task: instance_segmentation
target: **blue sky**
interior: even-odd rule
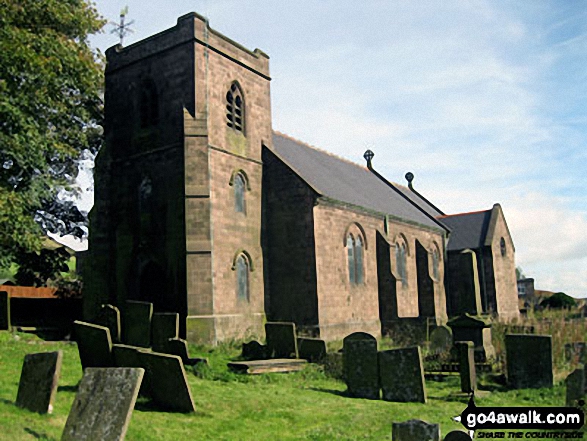
[[[120,10],[127,5],[134,32],[125,39],[125,46],[176,24],[177,17],[193,10],[208,17],[211,27],[251,49],[260,48],[270,56],[273,128],[353,161],[363,163],[362,154],[368,147],[375,152],[374,166],[389,179],[403,184],[406,171],[415,173],[414,186],[447,214],[488,209],[497,201],[502,205],[516,248],[516,260],[528,277],[535,277],[537,289],[562,291],[577,297],[587,297],[587,163],[587,4],[581,1],[363,1],[298,1],[294,2],[221,0],[158,2],[147,0],[98,0],[95,6],[106,19],[117,22]],[[106,32],[91,39],[92,44],[103,51],[119,41],[107,25]]]

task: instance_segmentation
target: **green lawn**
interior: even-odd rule
[[[391,436],[391,422],[416,418],[439,423],[443,434],[463,427],[451,420],[466,407],[466,398],[459,394],[458,377],[451,377],[443,382],[427,381],[428,404],[406,404],[346,398],[344,382],[327,377],[319,366],[313,365],[299,373],[252,376],[235,375],[227,371],[226,362],[239,355],[237,345],[226,345],[215,348],[191,347],[191,355],[207,357],[211,366],[197,376],[192,370],[187,372],[197,411],[192,415],[155,412],[146,402],[138,401],[127,434],[127,440],[181,440],[186,439],[209,440],[356,440],[360,439],[389,440]],[[75,343],[47,342],[31,335],[0,332],[0,440],[59,440],[82,373]],[[23,359],[27,353],[59,350],[64,350],[63,367],[53,415],[38,415],[14,406]],[[494,386],[494,391],[476,399],[476,404],[484,406],[522,406],[526,405],[553,406],[564,405],[564,387],[559,384],[554,389],[506,391]]]

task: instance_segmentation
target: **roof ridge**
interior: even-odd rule
[[[482,210],[467,212],[452,214],[437,216],[437,218],[443,218],[459,216],[468,215],[474,214],[485,213],[492,211],[491,209],[486,209],[488,210]]]
[[[300,144],[306,147],[317,151],[325,154],[331,157],[347,163],[365,170],[368,171],[368,168],[350,160],[346,158],[337,155],[333,153],[300,140],[292,136],[276,130],[272,130],[274,134],[285,138]]]

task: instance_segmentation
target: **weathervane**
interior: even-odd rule
[[[121,46],[123,43],[123,38],[130,33],[135,32],[129,27],[134,23],[134,19],[127,23],[125,23],[125,18],[128,12],[128,6],[125,6],[120,13],[120,23],[112,22],[109,24],[114,25],[114,29],[110,32],[119,36]]]

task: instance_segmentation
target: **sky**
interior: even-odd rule
[[[193,10],[207,17],[211,27],[250,49],[260,48],[270,56],[273,129],[363,165],[365,149],[374,150],[373,166],[391,181],[405,184],[405,172],[415,173],[414,187],[447,214],[489,209],[500,202],[516,247],[516,263],[527,277],[534,277],[536,289],[561,291],[576,297],[587,297],[587,134],[587,3],[582,1],[458,0],[427,1],[339,0],[306,1],[218,0],[164,2],[147,0],[99,0],[94,4],[103,17],[115,23],[125,5],[134,31],[123,40],[126,46],[175,25],[178,17]],[[103,52],[119,42],[112,25],[107,25],[103,34],[91,37],[91,44]],[[91,192],[82,200],[85,208],[91,207]]]

